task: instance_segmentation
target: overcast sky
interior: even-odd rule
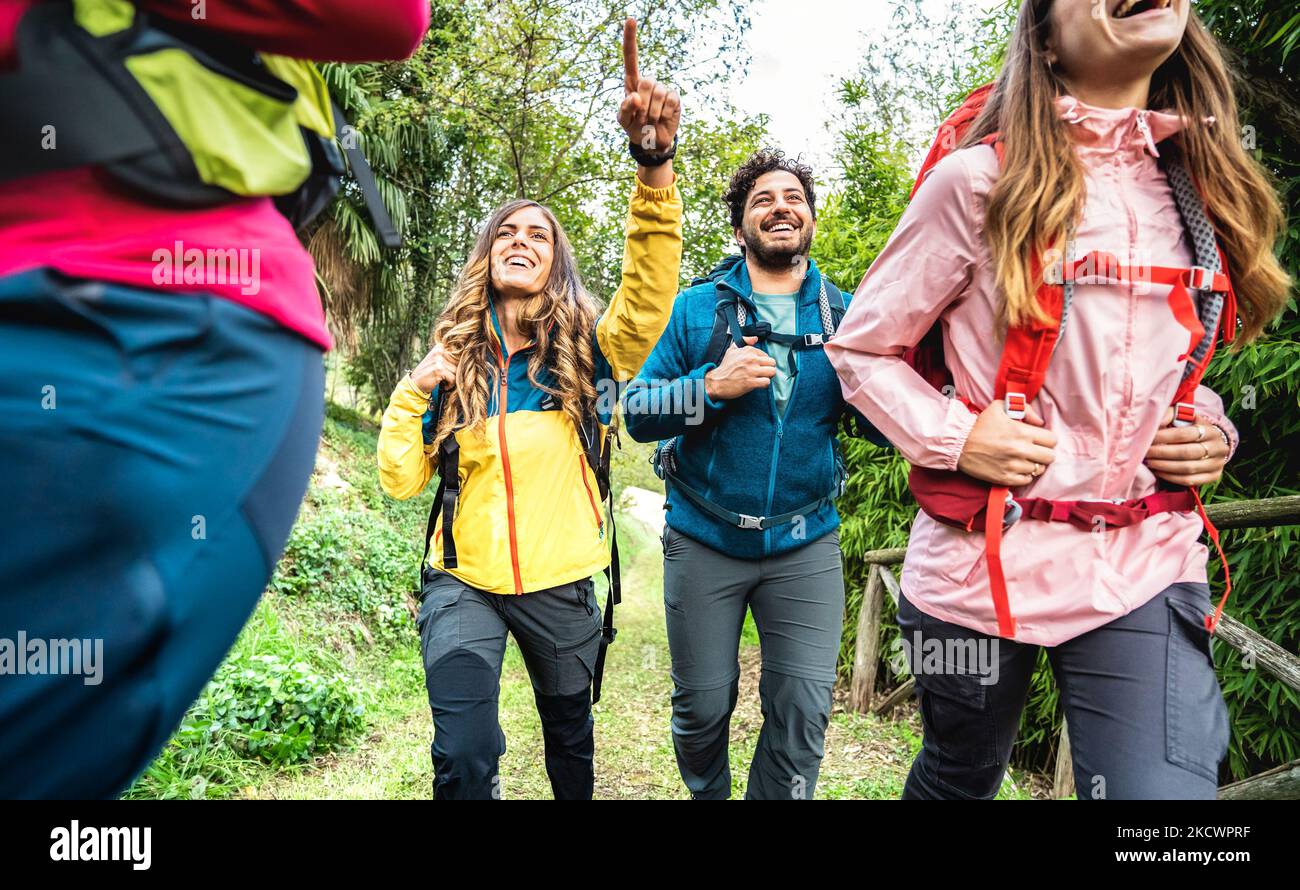
[[[753,58],[748,75],[735,89],[731,98],[742,112],[769,114],[771,141],[791,154],[801,153],[819,169],[828,165],[833,148],[833,136],[824,126],[835,115],[834,91],[839,78],[857,71],[864,42],[880,34],[888,23],[894,0],[754,0],[749,4],[752,27],[746,39]],[[999,0],[920,0],[932,14],[940,15],[958,5],[988,9]]]

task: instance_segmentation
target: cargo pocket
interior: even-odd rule
[[[591,685],[594,679],[595,665],[600,645],[601,627],[598,620],[596,625],[588,636],[576,643],[556,646],[556,695],[568,695],[576,693]]]
[[[460,580],[451,575],[426,566],[424,573],[423,596],[417,616],[417,630],[420,637],[426,665],[432,665],[437,659],[460,646],[460,620],[456,608],[467,588]]]
[[[924,646],[928,644],[945,644],[953,627],[922,612],[903,596],[899,603],[898,618],[911,670],[916,681],[927,750],[933,754],[939,781],[977,797],[995,793],[1001,780],[1003,764],[999,752],[996,723],[985,675],[977,672],[959,672],[957,666],[944,660],[938,666],[926,664],[925,652],[914,651],[911,641],[919,634]]]
[[[1229,725],[1227,711],[1215,672],[1210,645],[1210,635],[1204,625],[1206,610],[1196,604],[1170,595],[1166,600],[1169,611],[1169,634],[1167,648],[1166,702],[1167,760],[1212,781],[1218,781],[1219,765],[1226,753],[1229,740]]]
[[[927,730],[933,728],[934,736],[931,740],[945,761],[963,767],[984,768],[999,764],[995,724],[991,710],[987,707],[986,686],[981,683],[982,676],[970,673],[958,673],[955,666],[945,663],[941,673],[915,674],[924,724]]]

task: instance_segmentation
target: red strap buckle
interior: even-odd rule
[[[1196,409],[1194,404],[1183,402],[1175,403],[1175,413],[1173,425],[1177,427],[1183,427],[1191,425],[1196,421]]]
[[[1022,420],[1025,418],[1027,409],[1027,400],[1024,393],[1016,392],[1007,392],[1004,398],[1004,403],[1006,412],[1009,417],[1016,420]]]

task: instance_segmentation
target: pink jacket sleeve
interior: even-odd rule
[[[1234,424],[1227,417],[1221,397],[1207,386],[1201,384],[1196,391],[1194,400],[1197,412],[1223,431],[1229,441],[1229,460],[1234,455],[1239,443],[1239,434]]]
[[[826,354],[837,371],[845,399],[867,417],[913,465],[953,470],[976,418],[962,402],[937,391],[901,359],[904,351],[918,343],[945,310],[969,286],[978,257],[980,234],[971,175],[962,151],[945,158],[933,170],[904,213],[888,243],[864,277],[834,338],[825,346]]]

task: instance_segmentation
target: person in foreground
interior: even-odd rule
[[[1047,648],[1068,724],[1079,798],[1213,798],[1230,732],[1210,653],[1210,636],[1224,605],[1211,610],[1202,533],[1204,514],[1195,488],[1218,480],[1238,441],[1219,396],[1199,382],[1218,338],[1243,343],[1257,337],[1283,306],[1290,285],[1272,252],[1282,219],[1276,193],[1240,143],[1238,117],[1222,53],[1184,1],[1025,0],[999,80],[967,102],[977,114],[959,149],[935,164],[860,287],[828,356],[839,372],[845,396],[881,429],[913,465],[911,486],[920,504],[904,566],[899,622],[917,680],[925,738],[903,790],[906,798],[993,798],[1001,785],[1040,647]]]
[[[506,743],[497,719],[500,675],[508,632],[515,636],[527,664],[542,725],[547,771],[556,799],[591,799],[594,785],[593,686],[603,663],[602,614],[593,592],[592,574],[610,565],[610,518],[601,513],[593,445],[601,441],[618,400],[611,387],[634,376],[665,327],[679,278],[682,209],[672,165],[681,110],[679,95],[637,71],[635,22],[629,19],[624,32],[625,92],[618,116],[639,166],[628,218],[621,284],[604,312],[582,286],[573,249],[553,212],[531,200],[513,200],[494,212],[480,233],[455,290],[435,325],[430,353],[397,385],[383,419],[377,452],[382,488],[397,499],[416,496],[436,473],[442,476],[418,620],[434,734],[432,749],[435,799],[500,798],[497,765]]]
[[[421,0],[261,0],[208,4],[202,19],[188,0],[57,0],[0,4],[0,128],[5,134],[5,168],[0,174],[0,525],[0,797],[98,798],[119,795],[157,754],[234,642],[272,573],[306,491],[323,419],[323,353],[330,345],[312,261],[274,197],[295,194],[312,168],[299,122],[309,116],[329,143],[335,139],[324,82],[307,58],[349,61],[404,58],[416,49],[428,25],[429,6]],[[20,659],[41,651],[55,659],[15,670],[3,643],[20,641]],[[185,111],[189,88],[213,100],[201,124]],[[196,57],[222,56],[221,72],[193,78]],[[152,121],[128,147],[115,140],[138,118]],[[193,162],[201,146],[223,157],[211,166]],[[319,88],[297,93],[281,74]],[[26,125],[58,119],[54,133]],[[107,164],[107,154],[129,148],[132,154]],[[153,47],[126,60],[115,54]],[[181,143],[173,127],[198,140]]]
[[[808,256],[817,223],[812,169],[776,151],[760,151],[738,169],[725,196],[739,253],[677,297],[666,333],[627,392],[623,410],[629,434],[638,441],[662,440],[655,458],[667,489],[664,553],[664,602],[672,664],[672,736],[681,777],[695,800],[730,797],[729,724],[738,693],[740,635],[747,609],[752,611],[762,646],[761,702],[764,721],[744,792],[749,799],[811,799],[815,791],[831,706],[843,611],[844,587],[835,498],[842,492],[845,472],[835,433],[847,410],[836,377],[822,350],[844,313],[845,298]]]

